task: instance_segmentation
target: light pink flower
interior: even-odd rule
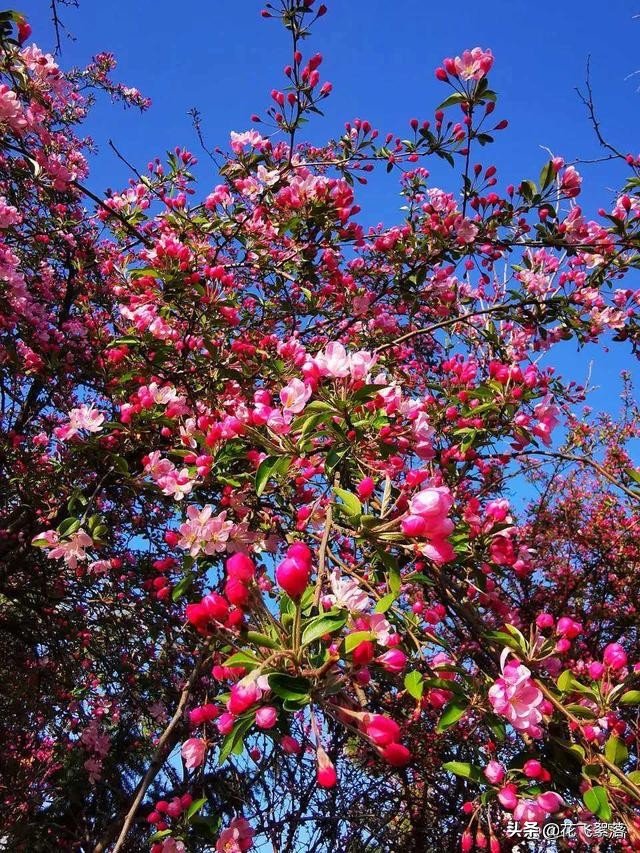
[[[185,764],[189,770],[199,767],[203,764],[206,752],[206,744],[204,740],[200,738],[191,738],[183,743],[181,750],[181,754]]]
[[[100,432],[106,416],[91,405],[83,405],[73,409],[69,413],[69,419],[68,423],[58,428],[54,431],[56,436],[61,440],[67,440],[78,434],[82,429],[92,433]]]
[[[479,80],[487,74],[493,65],[493,56],[491,50],[484,50],[478,46],[470,50],[465,50],[461,56],[456,56],[454,60],[455,70],[456,74],[463,80]]]
[[[370,608],[370,600],[367,594],[358,584],[353,578],[343,577],[338,569],[334,569],[330,575],[330,582],[332,591],[332,595],[326,596],[329,603],[334,606],[344,608],[354,612],[363,612]]]
[[[280,392],[280,400],[283,406],[284,411],[294,414],[301,413],[312,392],[311,388],[299,379],[293,378]]]
[[[316,365],[321,375],[337,378],[343,378],[349,375],[350,371],[350,367],[349,358],[343,345],[337,342],[331,342],[326,347],[324,352],[318,354],[313,361]]]
[[[85,549],[93,546],[93,540],[81,527],[77,532],[71,535],[67,540],[59,541],[57,531],[47,531],[35,539],[43,538],[47,539],[50,544],[54,546],[48,553],[49,559],[64,559],[65,563],[71,568],[75,569],[79,560],[83,561],[87,559],[87,555]]]
[[[506,649],[502,656],[503,666],[503,676],[499,677],[489,691],[489,698],[494,711],[498,714],[505,717],[512,726],[518,731],[526,733],[533,737],[540,737],[542,733],[539,724],[542,719],[542,714],[539,708],[543,700],[543,693],[532,683],[530,670],[515,659],[505,665],[505,660],[510,650]]]
[[[201,553],[211,555],[224,552],[233,527],[233,522],[226,520],[226,511],[223,511],[216,516],[212,516],[213,508],[210,504],[200,510],[194,505],[187,507],[187,521],[180,525],[179,530],[181,537],[177,545],[184,550],[188,550],[190,555],[195,558]]]

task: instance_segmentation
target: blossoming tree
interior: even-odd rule
[[[635,616],[639,565],[636,539],[640,476],[626,448],[638,434],[637,412],[627,393],[622,421],[582,422],[584,391],[552,369],[557,343],[638,342],[637,293],[624,277],[639,266],[640,159],[619,154],[627,183],[597,221],[586,218],[579,204],[582,177],[558,156],[543,164],[538,178],[501,189],[496,167],[481,160],[506,120],[497,117],[490,50],[468,49],[436,70],[445,98],[432,117],[411,121],[405,138],[380,135],[366,120],[355,120],[323,147],[305,143],[300,132],[331,92],[319,55],[305,50],[311,27],[327,10],[311,0],[278,0],[262,13],[285,24],[292,41],[282,85],[248,131],[233,134],[215,186],[195,187],[193,154],[181,148],[136,174],[124,191],[101,198],[86,187],[88,146],[78,130],[97,89],[144,110],[143,95],[112,80],[113,56],[101,54],[85,71],[66,74],[29,40],[29,26],[17,12],[1,12],[0,163],[1,641],[3,668],[2,832],[12,849],[106,851],[383,850],[512,849],[515,826],[569,818],[588,827],[600,821],[622,828],[611,849],[640,849],[640,773],[637,763],[640,648]],[[368,228],[355,191],[375,169],[400,180],[404,216],[398,224]],[[452,191],[432,187],[427,167],[436,158],[451,165]],[[539,495],[524,513],[510,503],[514,483]]]

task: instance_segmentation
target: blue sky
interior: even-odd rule
[[[381,130],[406,135],[410,118],[432,118],[433,109],[450,91],[432,75],[442,58],[476,45],[492,48],[496,61],[491,76],[492,87],[500,94],[496,116],[509,118],[510,125],[485,152],[485,164],[496,163],[500,187],[529,176],[535,180],[547,156],[541,145],[569,159],[598,157],[601,152],[574,88],[584,82],[587,57],[591,56],[592,86],[604,132],[622,151],[640,151],[640,75],[628,77],[640,68],[640,21],[633,18],[636,8],[626,0],[564,0],[553,5],[515,0],[462,1],[454,7],[422,0],[328,0],[329,14],[319,21],[305,52],[323,52],[322,78],[334,83],[334,93],[326,102],[326,116],[308,127],[308,135],[317,142],[339,135],[346,120],[364,117]],[[260,18],[260,0],[80,0],[79,9],[62,9],[63,19],[74,40],[63,37],[62,67],[86,64],[97,51],[112,50],[120,62],[115,78],[137,87],[154,102],[150,112],[124,111],[103,99],[96,107],[86,127],[100,149],[92,165],[91,187],[97,191],[125,186],[129,174],[106,144],[111,137],[129,160],[143,169],[149,160],[180,144],[199,155],[202,191],[217,181],[205,155],[201,156],[187,111],[192,107],[200,109],[207,145],[226,147],[229,131],[247,129],[252,113],[265,111],[271,88],[284,86],[282,70],[289,57],[288,36],[278,23]],[[598,347],[589,347],[576,358],[573,346],[562,348],[559,371],[579,381],[585,378],[589,362],[593,360],[592,383],[602,386],[592,399],[597,408],[617,408],[615,379],[622,368],[634,366],[628,349],[618,346],[605,358]],[[624,174],[618,166],[579,166],[585,178],[581,201],[588,214],[609,203]],[[399,201],[396,180],[379,177],[362,194],[362,222],[397,222]],[[24,0],[19,6],[33,24],[33,39],[43,48],[51,49],[55,39],[46,0]],[[431,164],[434,183],[456,189],[455,174],[441,163]]]

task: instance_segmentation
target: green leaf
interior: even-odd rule
[[[386,595],[378,601],[374,609],[374,613],[385,613],[393,604],[396,598],[396,594],[392,592]]]
[[[640,471],[638,471],[633,468],[630,468],[626,469],[626,474],[637,483],[640,483]]]
[[[297,702],[308,701],[310,683],[307,678],[293,676],[283,673],[271,673],[268,677],[269,686],[277,696],[283,699]]]
[[[588,707],[576,703],[572,703],[565,706],[566,710],[570,712],[575,716],[579,718],[594,719],[597,715],[595,711]]]
[[[260,464],[256,472],[255,481],[256,492],[258,496],[261,496],[266,486],[269,479],[277,473],[285,474],[292,461],[289,457],[272,457],[267,456]]]
[[[345,448],[339,451],[332,449],[327,455],[325,462],[325,473],[327,477],[331,478],[336,469],[349,450],[349,448]]]
[[[255,655],[248,651],[239,651],[232,655],[226,660],[224,662],[224,666],[235,667],[242,666],[246,668],[253,669],[259,662]]]
[[[519,629],[512,625],[506,623],[505,627],[506,631],[515,639],[520,649],[525,653],[527,649],[527,643],[524,636],[519,630]]]
[[[622,695],[620,699],[620,703],[624,705],[631,705],[640,704],[640,690],[631,690],[626,692]]]
[[[353,402],[360,402],[374,398],[382,390],[383,386],[371,384],[369,385],[365,385],[356,391],[352,398]]]
[[[230,733],[225,737],[221,747],[218,762],[220,766],[225,762],[229,755],[243,745],[245,735],[254,723],[254,713],[250,715],[239,719]]]
[[[556,172],[553,166],[553,162],[549,160],[541,170],[539,182],[542,189],[546,189],[553,181],[555,177]]]
[[[71,535],[79,530],[81,523],[79,519],[73,517],[69,517],[62,521],[57,528],[59,535],[62,537]]]
[[[608,760],[620,768],[624,764],[628,757],[628,750],[625,744],[616,736],[612,734],[605,743],[605,755]]]
[[[192,802],[188,809],[186,813],[186,817],[187,821],[199,812],[207,802],[207,798],[201,798]]]
[[[333,489],[335,493],[341,500],[342,504],[337,505],[349,515],[354,516],[361,515],[362,511],[362,506],[356,495],[346,490],[337,487]]]
[[[176,602],[191,586],[194,580],[194,576],[193,573],[188,573],[182,577],[175,586],[172,591],[172,601]]]
[[[258,646],[273,649],[279,648],[279,644],[278,641],[269,636],[257,632],[249,631],[247,634],[247,639],[251,642]]]
[[[442,732],[457,722],[464,714],[468,707],[466,702],[459,699],[454,699],[445,707],[442,715],[436,727],[436,732]]]
[[[558,678],[556,683],[559,690],[564,693],[577,692],[593,695],[594,691],[590,688],[577,681],[577,680],[570,670],[565,670]]]
[[[172,829],[165,829],[167,830],[158,831],[148,838],[147,841],[152,843],[160,840],[166,837],[172,833]]]
[[[455,92],[440,103],[435,111],[442,110],[452,105],[468,100],[467,96],[459,92]]]
[[[451,761],[443,764],[442,769],[464,778],[470,779],[477,782],[485,781],[482,772],[481,768],[466,762]]]
[[[333,632],[343,627],[346,622],[347,617],[345,612],[336,610],[325,613],[310,620],[304,629],[302,635],[302,645],[305,646],[325,635]]]
[[[611,821],[612,813],[609,803],[606,791],[603,787],[597,786],[586,791],[583,796],[583,800],[588,810],[601,819],[606,822]]]
[[[410,695],[415,699],[419,701],[422,697],[424,689],[424,678],[422,674],[416,671],[412,671],[405,676],[404,683],[405,688]]]
[[[361,631],[349,634],[345,637],[344,648],[345,653],[349,653],[363,642],[372,640],[375,636],[371,631]]]

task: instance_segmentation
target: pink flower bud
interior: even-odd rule
[[[555,813],[564,805],[564,801],[557,793],[549,791],[538,795],[536,798],[536,802],[546,813]]]
[[[491,760],[484,769],[484,775],[491,784],[499,784],[505,777],[506,773],[504,767],[498,762],[494,760]]]
[[[539,628],[543,629],[547,629],[553,627],[554,619],[552,615],[548,613],[542,613],[537,616],[536,620],[536,624]]]
[[[226,567],[227,575],[241,581],[247,582],[254,577],[256,569],[254,562],[246,555],[242,553],[236,553],[226,561]]]
[[[579,623],[568,617],[561,617],[558,621],[556,628],[558,634],[567,638],[572,639],[578,636],[582,630],[582,625]]]
[[[404,652],[397,648],[393,648],[386,652],[377,659],[378,663],[388,672],[395,673],[399,673],[403,671],[406,665],[407,658]]]
[[[337,781],[337,774],[334,766],[324,749],[320,746],[317,747],[317,759],[318,763],[317,774],[317,778],[318,784],[322,787],[329,788],[334,787]]]
[[[603,658],[604,664],[615,670],[623,668],[627,662],[627,655],[623,647],[617,643],[611,643],[606,646],[604,651]]]
[[[367,500],[373,493],[375,489],[375,484],[374,480],[370,477],[366,477],[358,483],[356,490],[358,497],[362,500]]]
[[[377,746],[386,746],[398,740],[400,736],[400,728],[396,722],[386,716],[378,714],[364,716],[361,728],[365,735]]]
[[[518,802],[515,785],[510,784],[502,788],[498,793],[498,800],[504,808],[510,811],[514,809]]]
[[[392,742],[381,751],[382,758],[389,764],[393,766],[400,767],[405,766],[411,759],[411,753],[408,748],[401,744],[396,742]]]
[[[542,766],[538,760],[531,759],[526,761],[523,767],[523,770],[525,777],[534,779],[537,778],[541,775],[542,770]]]
[[[258,701],[261,694],[254,680],[247,683],[239,682],[232,686],[230,698],[227,703],[227,707],[230,713],[237,716],[241,714]]]
[[[292,599],[296,599],[300,597],[308,585],[310,577],[310,568],[308,564],[298,559],[292,557],[288,557],[281,562],[276,571],[276,579],[279,585]]]
[[[289,754],[297,754],[295,755],[301,754],[302,748],[298,741],[294,738],[288,735],[284,735],[281,740],[280,743],[284,751]]]
[[[596,661],[594,661],[588,665],[588,672],[590,677],[594,680],[599,680],[602,676],[604,672],[605,668],[604,664]]]
[[[271,729],[277,723],[277,711],[275,707],[269,706],[260,707],[256,712],[256,725],[262,729]]]

